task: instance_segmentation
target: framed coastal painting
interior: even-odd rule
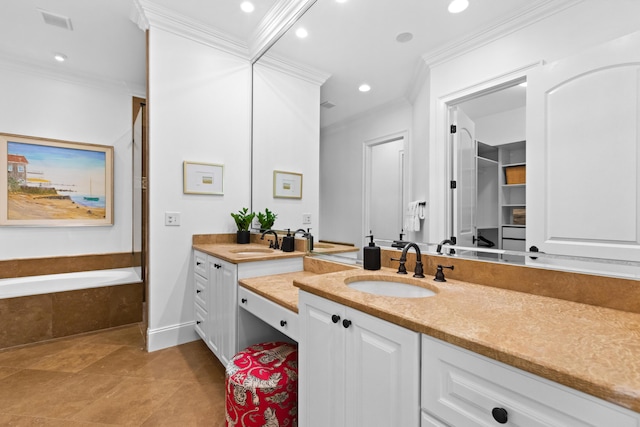
[[[223,195],[223,165],[219,164],[200,163],[183,161],[183,193],[188,194]]]
[[[273,198],[279,198],[302,199],[302,174],[298,173],[274,170],[273,183]]]
[[[5,165],[0,171],[0,226],[105,226],[113,224],[113,147],[100,145],[65,141],[0,133],[0,160]]]

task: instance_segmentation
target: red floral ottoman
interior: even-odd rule
[[[226,427],[297,427],[297,345],[283,342],[270,342],[251,346],[237,353],[226,367]]]

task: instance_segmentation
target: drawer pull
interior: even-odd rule
[[[338,323],[340,319],[340,316],[335,314],[333,315],[332,315],[331,319],[333,323]]]
[[[247,303],[247,299],[246,298],[242,298],[241,301],[242,304],[246,304]]]
[[[217,269],[219,269],[223,266],[220,264],[214,264],[214,267]]]
[[[196,321],[197,326],[198,325],[201,324],[201,321],[197,320],[199,321]]]
[[[198,261],[196,262],[196,266],[198,266],[202,265],[202,262]]]
[[[287,322],[285,320],[281,320],[280,323],[281,327],[282,327],[286,326]]]
[[[497,407],[492,409],[492,415],[495,421],[501,424],[506,424],[508,420],[508,415],[507,411],[503,408],[499,408]]]
[[[352,323],[350,320],[344,319],[342,323],[344,328],[348,328]]]
[[[196,293],[201,293],[201,291],[202,290],[198,289],[197,288]]]

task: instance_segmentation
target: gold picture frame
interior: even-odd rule
[[[224,166],[221,164],[206,163],[183,161],[183,193],[188,194],[213,195],[223,195]]]
[[[4,162],[0,175],[0,226],[104,226],[113,225],[113,146],[108,146],[10,134],[0,133],[0,161]]]
[[[274,170],[273,177],[273,198],[302,199],[302,180],[303,176],[301,173],[289,172]]]

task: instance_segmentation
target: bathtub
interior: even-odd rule
[[[128,268],[122,268],[77,272],[4,279],[0,279],[0,299],[52,293],[125,284],[137,283],[142,281],[140,267],[130,267]]]

